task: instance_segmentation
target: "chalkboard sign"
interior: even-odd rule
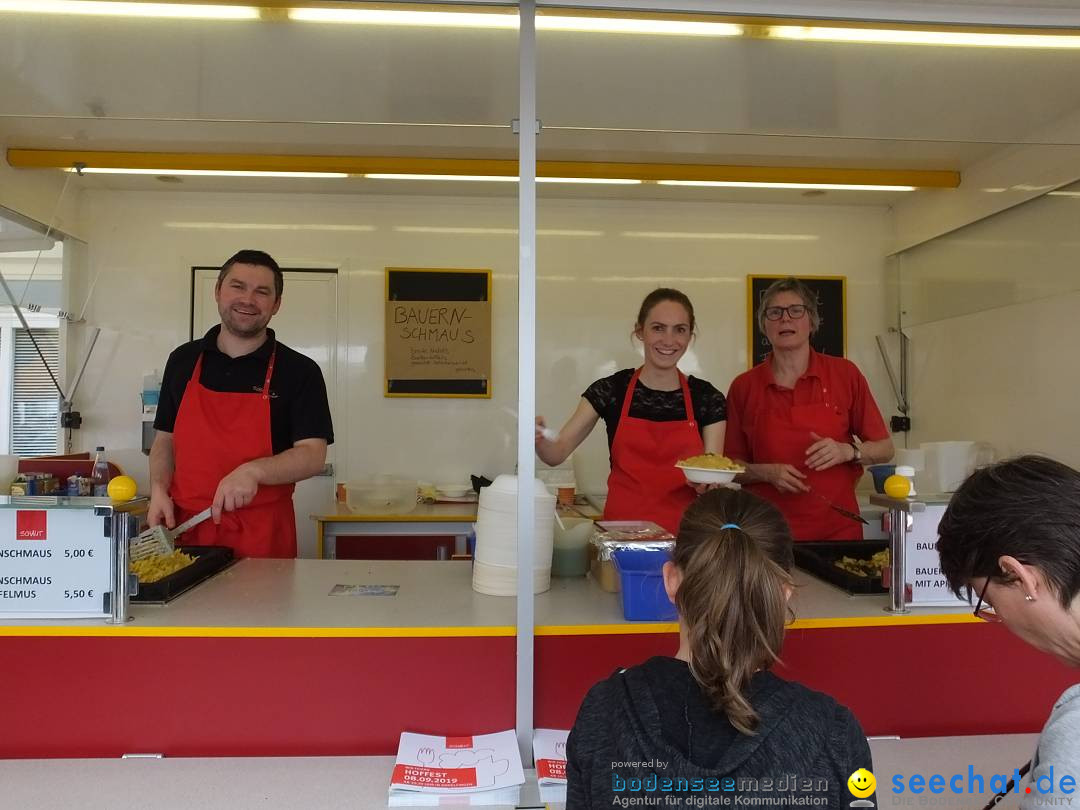
[[[821,323],[818,331],[810,337],[811,346],[818,352],[840,357],[846,356],[846,276],[798,276],[798,280],[807,285],[816,294]],[[771,345],[758,326],[756,315],[758,306],[764,293],[772,283],[788,276],[774,275],[748,275],[747,280],[748,301],[747,306],[749,366],[753,366],[763,361],[771,350]]]
[[[491,397],[491,270],[404,268],[386,268],[385,333],[385,395],[389,397]]]

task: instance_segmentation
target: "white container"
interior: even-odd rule
[[[907,448],[898,448],[895,452],[892,462],[898,466],[910,466],[917,473],[925,470],[925,454],[923,450],[918,448],[909,449]]]
[[[924,484],[924,490],[946,493],[955,491],[971,473],[974,467],[974,453],[975,443],[971,441],[924,442],[920,446],[925,455],[925,471],[929,488]]]
[[[408,514],[415,509],[417,501],[417,480],[384,475],[374,475],[355,481],[347,482],[345,486],[347,507],[354,512],[378,515],[393,515]]]
[[[477,511],[476,542],[473,570],[473,587],[477,592],[493,595],[511,596],[516,594],[517,566],[517,476],[500,474],[490,486],[481,489]],[[555,496],[550,493],[542,481],[534,479],[532,483],[534,507],[534,594],[549,590],[553,547]]]

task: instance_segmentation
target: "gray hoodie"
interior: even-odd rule
[[[871,754],[863,732],[851,712],[828,696],[764,671],[753,676],[748,697],[760,719],[755,735],[743,735],[733,728],[725,715],[712,709],[683,661],[659,657],[615,674],[594,686],[583,701],[567,744],[567,810],[620,807],[870,807],[875,798],[873,794],[860,801],[848,791],[847,780],[859,767],[872,771]]]
[[[1055,798],[1059,804],[1078,802],[1076,791],[1080,791],[1080,685],[1075,685],[1066,690],[1057,701],[1041,733],[1026,786],[1031,788],[1031,793],[1022,793],[1021,807],[1025,809],[1049,806]],[[1062,791],[1062,779],[1072,776],[1071,792]]]

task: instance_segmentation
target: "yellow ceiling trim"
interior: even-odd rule
[[[814,27],[958,33],[977,33],[1011,35],[1080,36],[1080,27],[1040,27],[870,20],[752,15],[737,15],[685,12],[559,7],[537,9],[537,16],[579,17],[598,19],[630,19],[732,24],[745,26],[744,35],[753,38],[770,38],[769,27],[776,26]],[[286,20],[285,11],[292,8],[304,9],[319,8],[357,10],[389,10],[393,11],[485,13],[499,15],[517,15],[516,4],[509,1],[505,4],[363,2],[351,0],[117,0],[137,5],[144,2],[162,2],[172,5],[194,5],[210,3],[215,5],[255,7],[265,12],[263,17],[268,20]]]
[[[14,168],[71,168],[79,164],[96,168],[142,169],[179,170],[305,172],[338,172],[350,174],[407,174],[517,176],[517,160],[440,158],[144,152],[8,149],[7,161]],[[960,172],[948,170],[934,170],[656,163],[628,163],[543,160],[536,165],[539,177],[630,179],[646,181],[668,180],[913,186],[921,188],[957,188],[960,182]]]

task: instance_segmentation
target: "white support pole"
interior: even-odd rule
[[[518,482],[517,558],[518,562],[516,630],[516,729],[523,762],[528,767],[532,764],[534,632],[533,564],[534,534],[535,424],[536,266],[535,254],[536,240],[536,121],[535,0],[520,0],[519,7],[519,231],[518,346],[518,462],[517,466]]]

